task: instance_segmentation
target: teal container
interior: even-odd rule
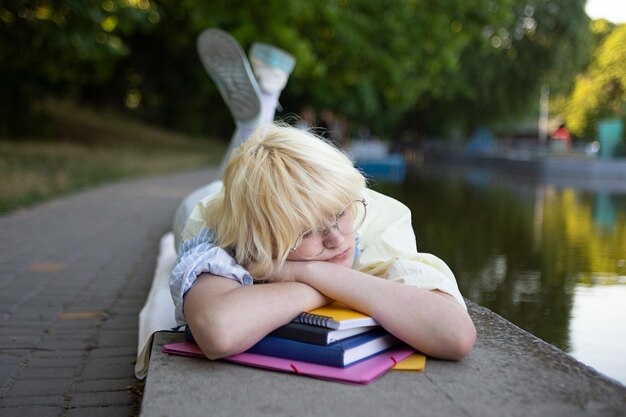
[[[598,140],[600,144],[599,157],[601,159],[609,159],[616,156],[623,134],[623,121],[619,119],[603,119],[597,124],[598,136]]]

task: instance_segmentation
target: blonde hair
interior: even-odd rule
[[[270,124],[259,127],[247,141],[233,151],[224,172],[222,195],[206,207],[205,218],[210,229],[214,231],[217,245],[233,251],[236,261],[247,269],[255,279],[263,280],[268,278],[276,268],[282,267],[295,241],[303,230],[326,223],[328,218],[344,207],[347,202],[361,198],[366,185],[365,179],[345,154],[320,138],[306,131],[283,125]]]

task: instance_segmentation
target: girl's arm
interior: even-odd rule
[[[318,291],[306,284],[298,282],[277,282],[242,287],[237,281],[206,273],[199,276],[185,296],[184,307],[184,314],[197,343],[208,358],[215,359],[239,353],[249,348],[273,330],[289,322],[300,313],[325,305],[330,301]]]
[[[309,285],[331,299],[339,301],[376,319],[386,330],[421,352],[434,357],[455,360],[461,359],[471,351],[476,337],[475,327],[466,310],[460,306],[454,298],[442,292],[426,290],[412,286],[386,280],[329,262],[288,262],[284,272],[297,282]]]

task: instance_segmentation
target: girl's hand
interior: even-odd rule
[[[303,278],[307,276],[307,273],[314,273],[315,261],[287,261],[280,270],[275,272],[270,278],[270,282],[276,283],[279,282],[296,282],[305,283]],[[319,306],[321,306],[330,303],[332,300],[314,288],[306,285],[318,295],[320,302]]]
[[[270,282],[296,282],[299,271],[303,264],[308,262],[290,261],[286,261],[282,268],[280,270],[276,270],[270,277]]]
[[[315,279],[320,274],[328,274],[328,270],[321,265],[332,264],[333,271],[338,271],[344,269],[352,269],[341,265],[337,265],[331,262],[312,260],[308,261],[291,261],[287,260],[281,270],[275,272],[270,278],[270,282],[301,282],[311,285],[310,283],[311,279]]]

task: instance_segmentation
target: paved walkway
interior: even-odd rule
[[[132,416],[137,414],[143,385],[134,378],[138,314],[145,300],[153,274],[160,236],[170,229],[173,214],[182,197],[215,177],[215,170],[205,170],[185,174],[126,182],[102,187],[55,200],[39,206],[0,217],[0,369],[0,414],[4,417],[89,416]]]

